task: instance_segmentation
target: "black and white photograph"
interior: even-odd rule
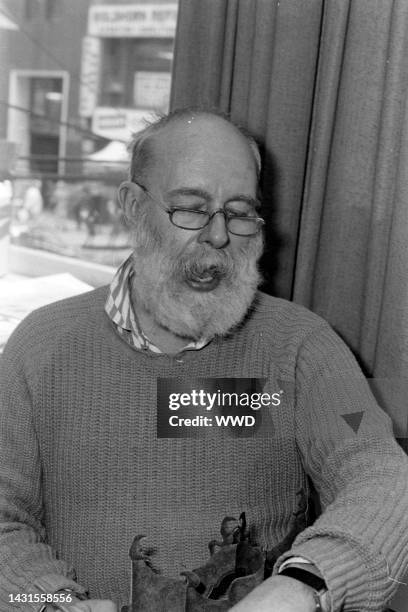
[[[0,612],[408,612],[408,0],[0,0]]]

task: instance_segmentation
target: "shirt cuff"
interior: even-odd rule
[[[388,579],[385,561],[380,555],[374,556],[365,546],[364,550],[358,543],[330,535],[317,535],[312,537],[305,531],[297,539],[290,550],[283,554],[276,562],[273,573],[277,574],[285,561],[296,556],[304,558],[314,565],[318,567],[327,586],[331,607],[330,609],[339,610],[343,607],[348,610],[359,610],[359,612],[378,612],[386,607],[386,603],[393,593],[393,583]],[[308,533],[314,530],[310,527]]]
[[[297,556],[292,556],[285,560],[280,566],[278,572],[280,574],[286,569],[290,567],[295,567],[307,571],[320,578],[323,579],[323,575],[316,566],[307,559],[303,557]]]

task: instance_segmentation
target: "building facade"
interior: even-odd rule
[[[155,111],[164,112],[168,110],[171,82],[171,71],[177,15],[177,2],[159,1],[118,3],[94,1],[89,6],[87,35],[83,41],[81,99],[80,114],[89,121],[89,128],[95,133],[109,139],[118,140],[127,140],[131,132],[143,128],[145,118]]]
[[[0,136],[18,144],[19,167],[27,170],[55,172],[63,170],[57,159],[80,153],[83,132],[80,118],[78,114],[79,74],[81,63],[81,42],[86,33],[89,2],[85,0],[73,3],[68,0],[2,0],[0,4],[0,14],[11,19],[16,28],[1,30],[0,73],[0,82],[2,94],[0,121]]]
[[[127,141],[132,131],[143,128],[145,118],[155,111],[166,111],[169,103],[173,51],[177,14],[177,2],[158,0],[120,1],[88,0],[0,0],[0,16],[9,23],[2,27],[0,19],[1,36],[0,49],[0,85],[2,93],[0,104],[0,138],[18,143],[19,169],[24,171],[65,174],[68,160],[92,154],[110,140]]]

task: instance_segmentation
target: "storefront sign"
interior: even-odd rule
[[[177,18],[177,3],[136,4],[110,5],[94,5],[89,8],[88,25],[88,34],[93,36],[106,37],[162,37],[173,38],[175,34]]]
[[[79,115],[82,117],[91,117],[97,104],[101,56],[101,39],[90,36],[85,36],[83,40],[82,47],[81,79],[79,97]]]
[[[167,112],[170,98],[171,72],[137,71],[134,76],[134,103],[136,106],[161,110],[163,112]]]
[[[132,133],[140,131],[146,127],[146,120],[152,119],[152,112],[148,109],[130,109],[107,107],[97,107],[94,112],[92,119],[92,131],[97,134],[105,138],[112,140],[119,140],[126,141],[130,139]]]

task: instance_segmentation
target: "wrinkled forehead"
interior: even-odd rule
[[[180,174],[183,178],[188,174],[197,181],[216,180],[224,181],[241,179],[256,185],[257,179],[257,167],[255,157],[248,141],[235,126],[219,117],[192,116],[178,119],[150,138],[149,147],[156,179],[159,172],[163,180],[175,179]]]

